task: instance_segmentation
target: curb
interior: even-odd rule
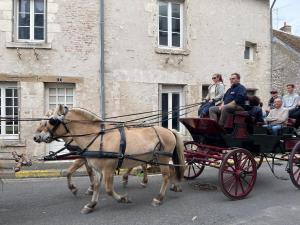
[[[12,170],[6,170],[8,169],[0,171],[0,178],[5,179],[13,179],[34,178],[38,178],[57,177],[66,177],[68,170],[66,169],[46,169],[22,170],[16,173]],[[88,175],[85,169],[79,169],[72,175],[73,177],[84,176],[88,176]],[[131,172],[130,174],[136,176],[141,176],[141,170],[138,168],[134,168]],[[122,175],[128,170],[126,169],[120,169],[120,173],[116,175]],[[159,171],[148,171],[148,174],[155,174]]]

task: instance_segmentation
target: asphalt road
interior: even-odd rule
[[[138,183],[139,177],[130,177],[129,186],[124,189],[120,183],[120,177],[116,177],[115,182],[116,190],[121,193],[127,193],[134,203],[128,204],[120,204],[107,195],[101,186],[101,194],[99,203],[93,213],[86,215],[81,215],[80,210],[91,198],[83,194],[88,186],[88,177],[77,177],[73,180],[79,188],[78,196],[74,196],[67,190],[65,178],[32,179],[16,180],[5,180],[2,192],[0,187],[0,225],[7,225],[77,225],[81,224],[88,225],[107,224],[124,225],[153,225],[157,224],[161,225],[168,224],[176,225],[195,224],[250,225],[254,224],[265,225],[269,224],[276,225],[291,225],[300,224],[300,191],[293,186],[290,180],[280,180],[275,178],[264,164],[259,171],[257,180],[254,189],[246,199],[238,201],[231,201],[225,197],[218,186],[218,170],[211,168],[205,169],[203,174],[195,180],[183,182],[183,193],[168,192],[164,204],[158,207],[152,207],[151,202],[153,197],[157,195],[161,180],[161,176],[150,176],[148,188],[143,189]],[[209,184],[209,187],[218,187],[214,190],[199,190],[196,185],[200,184]],[[278,166],[279,175],[289,179],[288,174],[284,171],[285,165]]]

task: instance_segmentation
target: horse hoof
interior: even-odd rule
[[[121,197],[118,201],[120,203],[132,203],[132,201],[126,196]]]
[[[84,214],[88,214],[92,212],[93,210],[94,209],[86,206],[83,206],[85,207],[81,209],[81,213]]]
[[[87,195],[93,195],[93,190],[88,189],[85,193]]]
[[[72,194],[75,196],[77,196],[78,189],[76,188],[72,188],[74,189],[71,189]]]
[[[172,186],[171,188],[170,186],[170,191],[177,192],[182,192],[182,189],[180,187],[176,186]]]
[[[156,207],[161,205],[162,203],[162,202],[155,198],[154,198],[152,202],[152,206]]]
[[[147,184],[147,183],[142,182],[140,183],[143,188],[146,188]]]

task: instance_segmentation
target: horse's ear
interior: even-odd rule
[[[64,106],[61,104],[58,105],[57,114],[59,115],[63,115],[64,113]]]
[[[64,111],[63,115],[66,115],[67,114],[69,110],[67,106],[64,106]]]
[[[54,113],[54,109],[52,109],[48,111],[45,116],[49,117],[53,115]]]

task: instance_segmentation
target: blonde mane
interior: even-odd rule
[[[74,112],[79,114],[85,117],[89,120],[94,121],[103,121],[99,116],[92,112],[86,109],[77,107],[73,107],[75,108],[70,109],[70,111],[74,111]]]

